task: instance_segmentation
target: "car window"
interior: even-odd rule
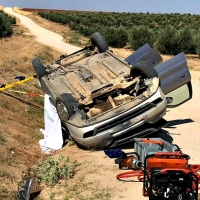
[[[168,107],[174,107],[178,106],[192,98],[192,87],[191,82],[188,82],[188,83],[182,86],[171,92],[166,95],[165,96],[169,102],[167,106]]]

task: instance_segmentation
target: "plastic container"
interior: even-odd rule
[[[140,157],[140,159],[143,163],[145,158],[148,155],[153,154],[157,152],[173,152],[177,150],[178,148],[177,146],[166,141],[160,138],[135,138],[134,141],[134,150]],[[160,144],[151,143],[151,141],[157,141],[159,143],[160,141]],[[150,142],[143,142],[144,140],[148,141]]]

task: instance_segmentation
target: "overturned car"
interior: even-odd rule
[[[143,46],[124,60],[113,53],[108,47],[106,42],[101,34],[97,32],[91,35],[91,45],[69,55],[62,55],[59,60],[45,67],[39,58],[33,58],[32,64],[36,72],[40,84],[43,91],[51,96],[51,102],[56,108],[59,116],[63,124],[69,132],[72,138],[78,143],[86,147],[112,147],[133,141],[134,137],[141,137],[146,136],[164,127],[168,123],[163,118],[166,112],[166,107],[175,107],[183,103],[192,98],[191,76],[187,66],[187,62],[183,52],[164,62],[159,53],[147,44]]]

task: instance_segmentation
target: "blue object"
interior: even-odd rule
[[[17,79],[21,81],[25,79],[25,76],[18,76],[13,79]]]
[[[118,158],[125,154],[126,153],[119,149],[107,149],[109,150],[104,150],[104,153],[110,158]]]

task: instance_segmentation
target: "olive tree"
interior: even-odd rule
[[[163,54],[167,54],[174,55],[178,53],[179,51],[178,47],[177,30],[171,27],[166,27],[159,32],[158,39],[157,39],[155,47]]]
[[[117,48],[121,48],[125,46],[126,46],[128,39],[128,35],[127,31],[123,28],[122,27],[118,28],[112,27],[107,27],[105,30],[104,35],[105,33],[105,38],[109,46],[115,47]]]
[[[141,47],[142,46],[146,43],[147,43],[151,45],[153,45],[154,39],[154,33],[148,28],[144,26],[136,27],[135,25],[131,30],[129,34],[129,40],[131,48],[135,50]]]

